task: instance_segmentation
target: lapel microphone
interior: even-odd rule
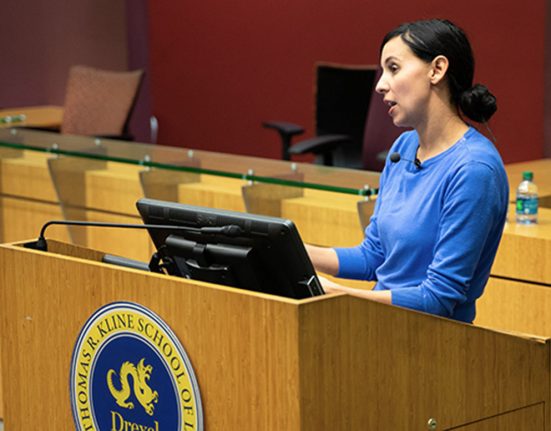
[[[389,158],[392,163],[397,163],[401,160],[403,160],[414,164],[417,169],[422,169],[421,161],[417,158],[414,159],[416,160],[411,160],[403,158],[398,152],[394,152],[390,154]]]

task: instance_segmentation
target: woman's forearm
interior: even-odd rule
[[[305,244],[306,250],[316,270],[333,276],[338,273],[339,265],[338,258],[336,253],[334,249],[325,247],[322,247]]]

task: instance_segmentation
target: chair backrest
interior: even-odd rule
[[[362,168],[362,152],[364,131],[371,95],[373,91],[377,70],[376,65],[356,66],[321,62],[316,64],[315,112],[316,130],[316,135],[339,134],[351,136],[352,143],[337,148],[333,156],[334,165],[347,167]]]
[[[143,70],[124,72],[107,71],[84,66],[73,66],[70,70],[66,93],[63,121],[61,129],[62,133],[97,136],[98,135],[107,135],[120,136],[127,133],[129,119],[134,106],[143,75]]]

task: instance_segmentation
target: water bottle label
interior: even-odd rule
[[[532,197],[526,198],[522,197],[518,197],[516,203],[516,213],[523,215],[536,215],[538,211],[538,197]]]

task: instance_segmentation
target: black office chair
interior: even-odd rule
[[[362,155],[364,131],[371,98],[374,88],[378,67],[374,65],[366,66],[358,66],[344,65],[321,62],[316,64],[315,103],[315,137],[292,144],[293,137],[302,134],[305,130],[299,125],[287,122],[275,121],[268,121],[263,123],[264,127],[276,130],[280,135],[282,147],[282,158],[290,161],[291,155],[311,153],[316,154],[316,163],[349,168],[363,168],[363,159]]]

